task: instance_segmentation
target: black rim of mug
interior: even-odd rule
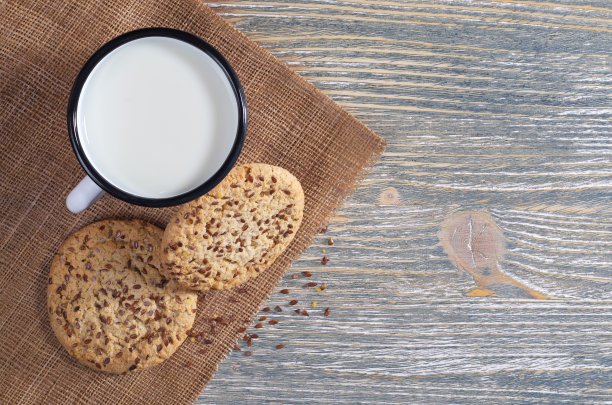
[[[119,199],[132,204],[150,207],[167,207],[185,203],[203,195],[212,189],[225,178],[234,165],[242,149],[246,134],[247,120],[247,110],[245,96],[241,85],[235,72],[223,55],[207,42],[196,36],[186,32],[173,29],[156,27],[141,29],[125,33],[109,41],[94,53],[85,64],[76,78],[71,91],[68,106],[68,130],[73,150],[79,162],[89,177],[106,192]],[[225,73],[232,86],[238,106],[238,127],[233,146],[225,161],[215,174],[197,187],[185,193],[171,197],[158,199],[144,197],[125,192],[106,180],[93,166],[84,152],[78,135],[77,118],[78,101],[83,87],[87,79],[95,67],[104,57],[117,48],[129,42],[146,37],[165,37],[179,40],[194,46],[207,54],[215,60]]]

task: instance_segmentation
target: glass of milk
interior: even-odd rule
[[[163,28],[148,28],[127,33],[108,42],[88,60],[75,80],[68,105],[68,128],[73,149],[87,176],[67,195],[66,206],[76,214],[94,203],[106,192],[126,202],[143,206],[164,207],[184,203],[205,194],[221,181],[233,166],[241,150],[246,133],[247,113],[245,97],[237,76],[223,56],[209,44],[197,37],[182,31]]]

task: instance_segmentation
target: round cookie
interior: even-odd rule
[[[50,323],[59,341],[70,354],[84,364],[94,369],[115,374],[146,368],[161,362],[172,354],[186,338],[186,332],[191,328],[195,318],[197,295],[163,279],[159,272],[159,248],[163,230],[141,220],[105,220],[84,227],[67,238],[52,261],[47,289],[47,300]]]
[[[294,238],[302,221],[304,204],[304,193],[298,180],[284,168],[264,164],[247,164],[233,169],[224,180],[206,195],[182,206],[168,224],[163,235],[161,257],[163,275],[189,288],[200,290],[231,288],[257,276],[274,262]]]

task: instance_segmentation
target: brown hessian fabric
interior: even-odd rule
[[[310,244],[320,228],[352,191],[386,146],[382,140],[306,81],[227,23],[201,2],[196,0],[70,1],[0,0],[0,265],[0,403],[91,404],[192,403],[211,378],[221,361],[231,350],[246,319],[251,319],[291,264]],[[130,205],[107,195],[80,215],[71,214],[65,207],[65,197],[84,175],[71,149],[66,126],[67,100],[73,81],[85,61],[105,42],[127,31],[154,26],[175,28],[191,32],[214,45],[232,64],[245,90],[249,115],[247,137],[238,163],[259,162],[281,166],[289,170],[301,181],[306,197],[304,220],[295,239],[284,254],[264,273],[244,286],[248,292],[237,295],[235,290],[209,293],[200,298],[194,331],[210,331],[209,319],[215,314],[228,320],[233,314],[236,320],[226,326],[217,325],[212,344],[186,342],[168,361],[144,371],[120,376],[108,375],[84,367],[66,353],[53,334],[47,318],[45,292],[51,259],[63,240],[72,232],[94,221],[109,218],[141,218],[163,227],[175,209],[146,208]],[[238,297],[238,302],[229,301],[229,296]]]

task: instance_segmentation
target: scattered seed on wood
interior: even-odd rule
[[[301,314],[301,309],[297,309],[294,311],[298,314]]]
[[[275,320],[271,320],[267,322],[271,325],[275,325],[279,322]]]
[[[329,316],[330,312],[330,309],[328,308],[326,308],[324,312],[324,316]]]
[[[275,308],[275,311],[278,312],[282,312],[282,308],[281,307],[277,305]]]
[[[309,316],[309,314],[306,310],[302,310],[302,315],[307,316]]]
[[[326,288],[326,283],[324,283],[320,286],[320,290],[325,290]]]
[[[288,289],[284,289],[280,291],[280,293],[285,294],[289,294],[289,290]]]
[[[264,321],[268,318],[265,316],[261,316],[259,320],[262,321]]]
[[[293,274],[292,277],[292,279],[297,279],[298,278],[298,274]]]
[[[289,302],[289,305],[296,305],[298,302],[298,300],[293,300]]]
[[[304,284],[303,287],[314,287],[318,284],[315,282],[311,282]]]
[[[252,334],[249,336],[253,339],[255,339],[259,338],[259,335],[258,334]]]
[[[250,348],[252,345],[252,340],[250,337],[247,341],[247,344]]]
[[[256,324],[254,327],[257,328],[262,328],[263,326],[263,324],[261,323]]]
[[[264,312],[269,312],[271,310],[270,307],[266,307],[261,310]]]
[[[322,228],[321,228],[320,232],[321,234],[325,234],[327,231],[327,226]]]
[[[241,351],[240,347],[238,345],[234,345],[234,350],[237,351]]]
[[[334,244],[334,242],[332,238],[329,238],[328,241],[328,245],[333,246]]]
[[[284,348],[284,344],[280,344],[276,346],[276,349],[280,349]]]
[[[244,355],[247,356],[247,357],[252,355],[252,352],[251,351],[248,351],[244,352]]]
[[[322,266],[323,265],[325,265],[329,262],[329,258],[326,256],[324,256],[321,261]]]
[[[316,300],[315,302],[314,300],[311,305],[313,308],[316,308],[317,304]]]
[[[302,275],[306,277],[311,277],[312,275],[312,273],[308,271],[304,271],[303,270]]]

